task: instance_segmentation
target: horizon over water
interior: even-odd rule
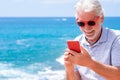
[[[75,18],[73,17],[0,17],[0,67],[0,80],[63,80],[65,76],[65,72],[63,64],[62,56],[64,52],[67,47],[66,42],[69,39],[73,39],[81,33],[78,26],[76,25]],[[113,28],[111,29],[116,29],[120,30],[120,25],[119,20],[120,22],[120,17],[105,17],[105,21],[103,24],[104,27]]]

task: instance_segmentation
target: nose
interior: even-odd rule
[[[91,30],[92,28],[92,26],[89,26],[87,23],[84,27],[84,30],[88,31],[86,30]]]

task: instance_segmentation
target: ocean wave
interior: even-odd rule
[[[64,80],[65,78],[65,71],[63,70],[51,71],[53,70],[49,70],[45,72],[39,72],[40,80]]]
[[[32,40],[31,38],[29,39],[20,39],[16,40],[16,44],[19,45],[27,45],[25,44]]]
[[[23,67],[21,70],[21,68],[17,68],[13,67],[14,65],[13,64],[1,63],[0,64],[2,67],[0,69],[0,80],[64,80],[65,76],[65,71],[63,70],[50,70],[52,69],[48,67],[48,68],[44,66],[43,69],[46,71],[40,71],[40,70],[36,72],[38,73],[31,73]],[[31,65],[30,66],[31,70],[33,68],[34,69],[33,65],[34,66],[38,66],[37,67],[41,66],[37,64],[39,63]]]
[[[64,56],[63,55],[59,57],[55,60],[58,62],[62,65],[64,65],[64,58],[63,60]]]

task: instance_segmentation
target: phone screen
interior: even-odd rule
[[[68,40],[67,43],[69,49],[75,51],[79,53],[81,52],[80,47],[79,41]]]

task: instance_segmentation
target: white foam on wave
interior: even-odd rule
[[[60,70],[56,71],[49,70],[45,72],[39,72],[40,80],[64,80],[65,78],[65,74],[64,70]]]
[[[57,18],[54,20],[59,21],[67,21],[67,18]]]
[[[28,40],[24,39],[19,39],[21,40],[17,40],[16,43],[19,45],[24,45],[26,43],[24,42]]]
[[[7,63],[6,64],[4,63],[0,63],[1,66],[2,64],[2,67],[0,67],[0,80],[39,80],[39,76],[35,75],[36,74],[32,74],[25,72],[25,71],[18,68],[14,68],[13,66],[15,65]]]
[[[29,47],[30,45],[30,41],[31,43],[32,38],[28,39],[22,39],[16,40],[16,44],[22,46]]]
[[[62,18],[62,21],[67,21],[67,18]]]
[[[63,55],[61,56],[60,57],[56,59],[56,61],[63,65],[64,65],[64,56]]]
[[[46,71],[39,71],[36,73],[30,73],[24,69],[16,68],[13,67],[13,64],[8,64],[0,63],[0,64],[2,67],[0,69],[0,80],[64,80],[65,73],[64,70],[53,70],[55,71],[51,70],[52,69],[48,67],[48,68],[44,66],[43,69]],[[32,64],[32,67],[30,66],[31,69],[33,67],[34,68]],[[34,64],[37,65],[39,68],[38,64]]]

